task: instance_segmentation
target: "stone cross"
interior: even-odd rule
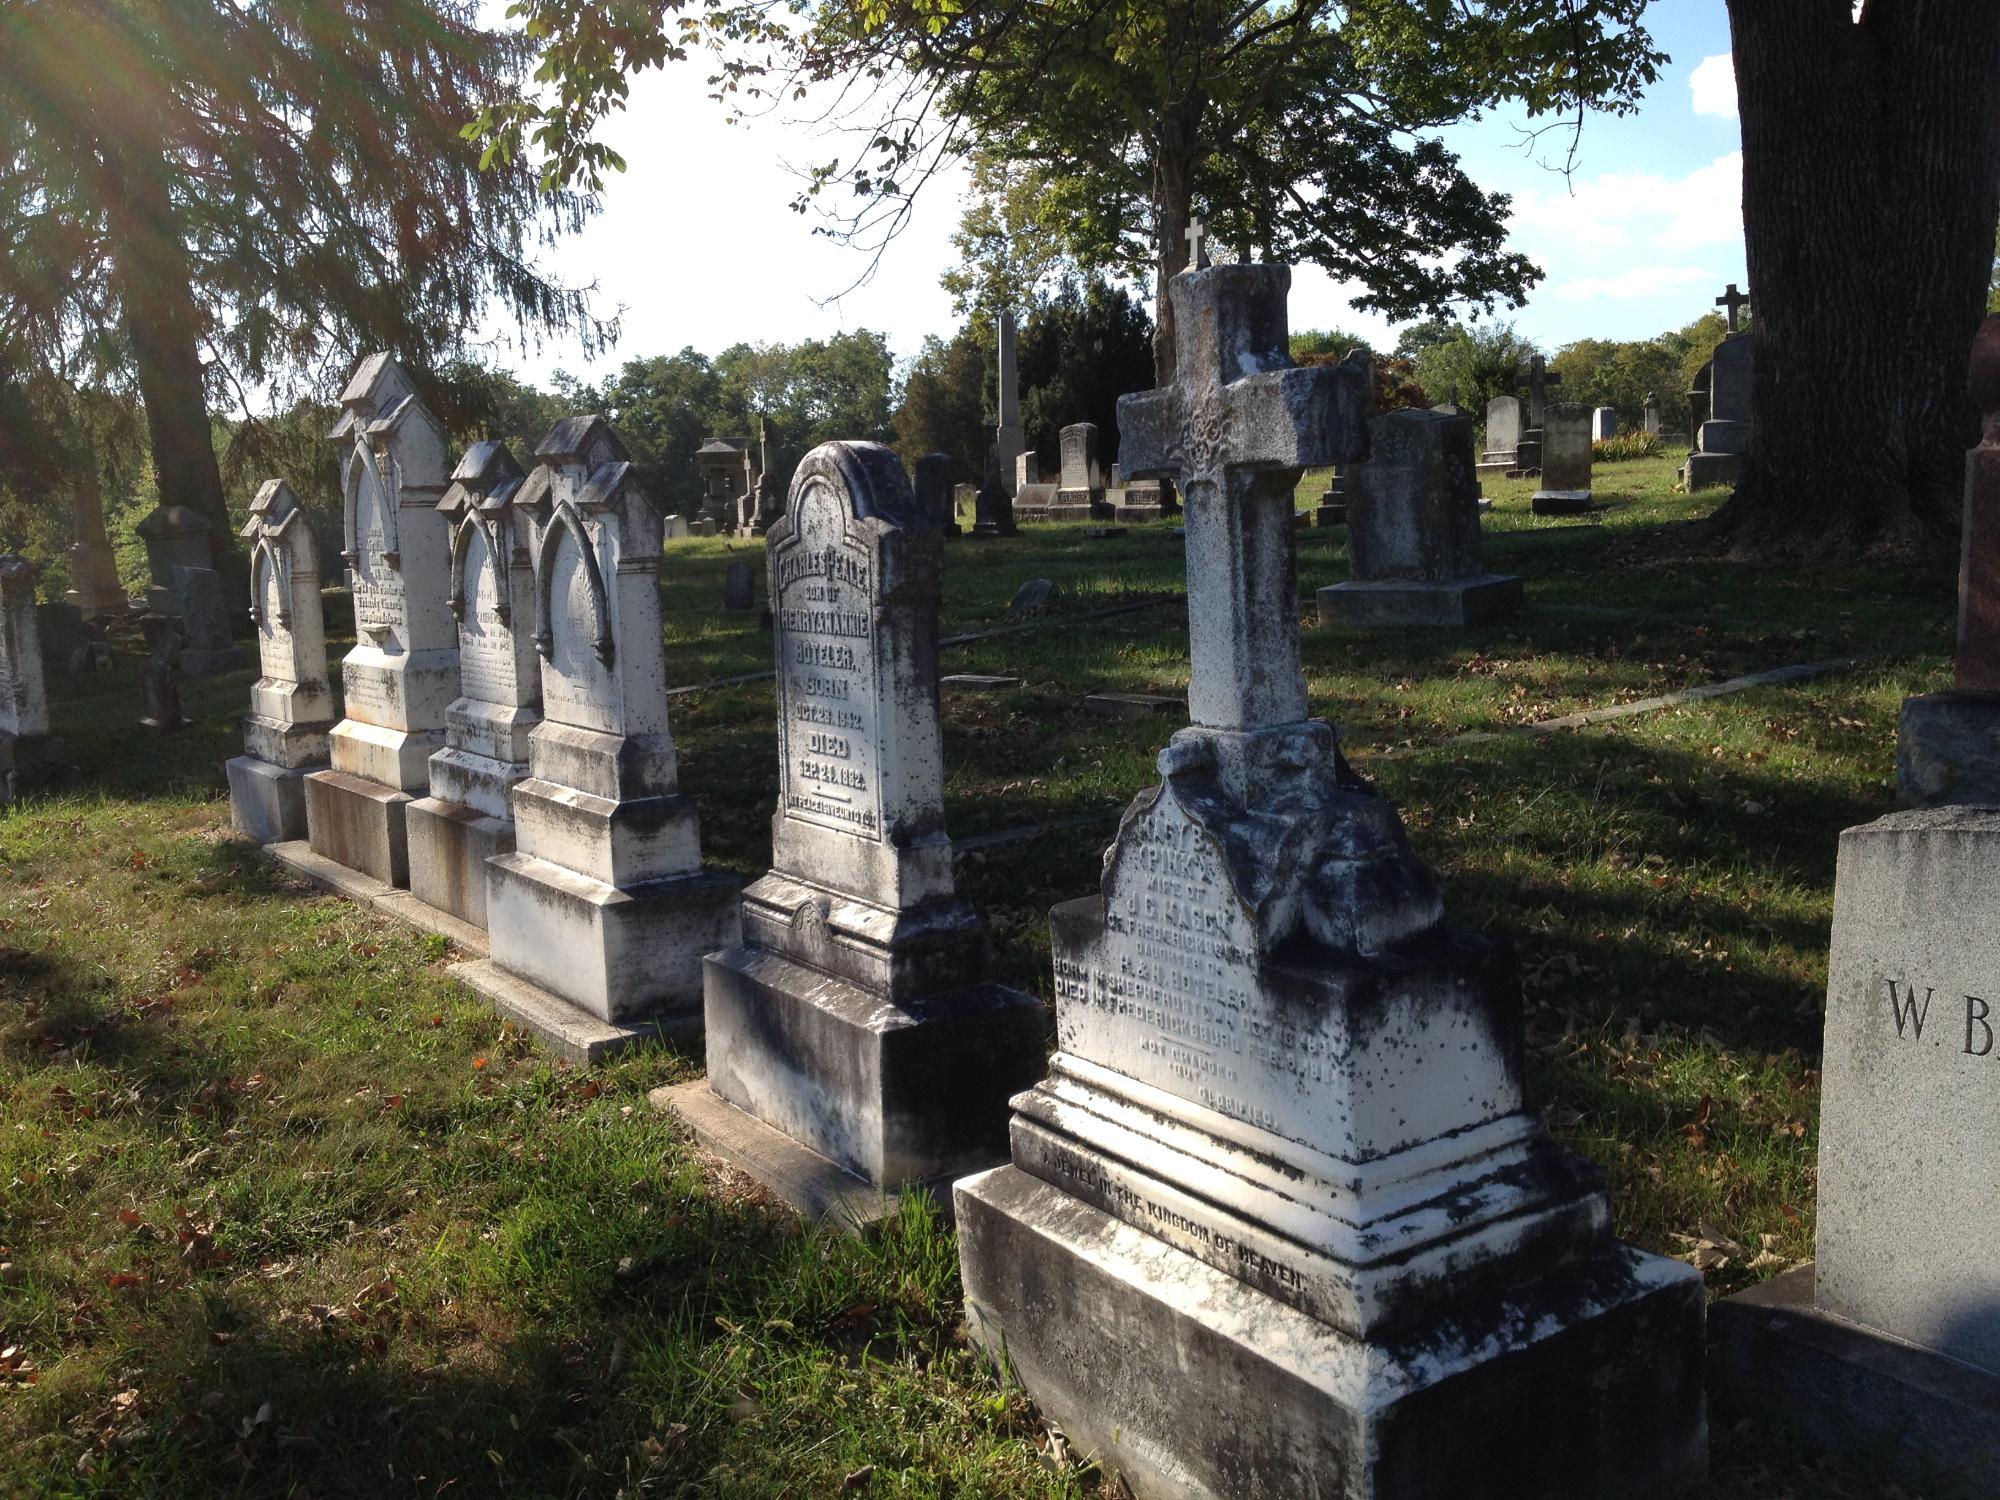
[[[1955,687],[1965,691],[2000,692],[2000,313],[1986,317],[1974,341],[1971,359],[1971,394],[1982,415],[1982,438],[1967,456],[1959,601],[1958,640],[1955,664]]]
[[[1207,269],[1209,265],[1205,252],[1204,243],[1206,227],[1200,218],[1191,218],[1188,226],[1184,233],[1189,243],[1189,256],[1187,268],[1192,270]]]
[[[1364,458],[1374,388],[1366,359],[1312,368],[1293,367],[1287,347],[1288,265],[1228,265],[1180,274],[1169,285],[1178,332],[1174,386],[1122,397],[1119,403],[1121,454],[1128,475],[1177,477],[1185,496],[1191,679],[1188,708],[1194,725],[1240,732],[1299,722],[1306,718],[1306,689],[1301,665],[1292,493],[1303,468]]]
[[[1749,294],[1740,292],[1735,283],[1729,283],[1724,294],[1715,299],[1715,305],[1727,308],[1728,330],[1733,333],[1739,331],[1739,309],[1750,301]]]
[[[1530,396],[1530,410],[1529,427],[1536,429],[1543,428],[1545,406],[1548,388],[1562,385],[1562,374],[1547,371],[1544,356],[1537,354],[1531,358],[1527,383]]]

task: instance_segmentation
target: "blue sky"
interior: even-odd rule
[[[592,377],[631,357],[674,352],[689,344],[711,354],[737,341],[792,341],[864,326],[884,332],[900,358],[912,354],[926,333],[948,334],[956,324],[937,276],[953,260],[949,237],[958,219],[960,177],[933,182],[871,284],[847,290],[865,264],[858,253],[811,234],[811,219],[792,213],[793,167],[831,154],[828,145],[781,118],[731,126],[706,94],[699,68],[671,68],[635,79],[629,108],[605,134],[630,165],[607,183],[604,213],[543,260],[567,282],[596,285],[601,307],[623,310],[624,335],[608,355],[586,363],[574,342],[552,341],[525,356],[510,342],[492,351],[497,362],[540,382],[557,368]],[[1724,0],[1653,0],[1646,23],[1672,58],[1634,116],[1587,120],[1569,179],[1548,167],[1566,152],[1567,133],[1523,150],[1519,110],[1453,128],[1446,137],[1476,181],[1515,199],[1511,242],[1548,273],[1523,310],[1498,315],[1549,350],[1580,337],[1642,338],[1689,321],[1708,308],[1727,281],[1745,282],[1740,214],[1740,153]],[[1351,294],[1315,268],[1301,266],[1293,282],[1292,327],[1336,326],[1373,338],[1390,326],[1347,305]]]

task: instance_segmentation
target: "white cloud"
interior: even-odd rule
[[[1552,287],[1551,295],[1559,299],[1596,301],[1648,299],[1687,290],[1698,290],[1720,282],[1721,276],[1710,268],[1695,266],[1646,265],[1633,267],[1613,276],[1572,278]]]
[[[1568,191],[1528,189],[1515,195],[1513,224],[1515,238],[1529,254],[1547,266],[1592,257],[1588,253],[1657,246],[1679,249],[1735,244],[1741,239],[1741,151],[1725,154],[1675,180],[1651,173],[1609,173],[1575,182]]]
[[[1711,115],[1735,119],[1738,115],[1736,84],[1731,54],[1726,53],[1705,57],[1689,74],[1693,113],[1700,115]]]

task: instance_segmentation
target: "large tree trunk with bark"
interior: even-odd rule
[[[1735,495],[1717,516],[1718,528],[1735,546],[1834,556],[1878,548],[1942,550],[1955,543],[1964,450],[1975,440],[1976,424],[1967,389],[1967,353],[1984,311],[2000,195],[2000,5],[1988,0],[1868,0],[1856,21],[1849,0],[1728,0],[1743,142],[1743,219],[1758,346],[1753,392],[1754,444]]]
[[[1154,354],[1156,388],[1164,389],[1174,382],[1176,361],[1175,320],[1167,288],[1173,277],[1188,267],[1190,246],[1186,233],[1191,222],[1194,172],[1194,137],[1201,113],[1198,106],[1190,113],[1185,107],[1161,122],[1153,165],[1153,211],[1157,231]]]
[[[210,547],[230,589],[247,604],[247,572],[240,567],[234,529],[227,510],[206,400],[200,345],[200,315],[193,293],[191,270],[168,187],[167,170],[156,141],[110,152],[107,167],[116,184],[107,201],[110,251],[147,426],[161,505],[186,505],[211,521]]]

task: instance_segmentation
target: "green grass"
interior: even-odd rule
[[[186,684],[193,731],[165,742],[138,732],[135,658],[107,673],[54,683],[56,717],[91,790],[18,808],[0,824],[0,1348],[0,1493],[12,1496],[717,1495],[870,1495],[975,1497],[1109,1494],[1093,1474],[1043,1464],[1033,1410],[983,1373],[962,1338],[953,1240],[918,1203],[872,1243],[811,1231],[700,1164],[643,1101],[647,1088],[695,1075],[699,1056],[653,1049],[587,1074],[553,1063],[447,978],[442,944],[288,880],[229,834],[219,763],[235,750],[248,673]],[[1461,633],[1304,630],[1313,708],[1341,725],[1351,752],[1418,751],[1361,763],[1401,808],[1458,921],[1504,933],[1520,950],[1536,1089],[1562,1138],[1610,1170],[1620,1234],[1673,1255],[1704,1235],[1729,1244],[1709,1283],[1724,1294],[1811,1254],[1819,1044],[1835,835],[1888,806],[1899,699],[1944,682],[1953,579],[1892,568],[1797,572],[1682,557],[1680,539],[1712,502],[1671,493],[1672,460],[1633,460],[1598,471],[1604,513],[1557,523],[1527,514],[1527,485],[1502,485],[1487,524],[1489,565],[1528,578],[1530,609],[1515,622]],[[1042,628],[944,650],[945,670],[1020,675],[1018,688],[945,697],[948,822],[959,836],[1084,815],[1101,821],[969,853],[960,884],[994,924],[1000,978],[1048,995],[1047,907],[1092,888],[1113,812],[1145,784],[1173,720],[1100,720],[1079,707],[1088,691],[1185,689],[1184,563],[1167,525],[1097,542],[1066,526],[948,549],[945,632],[996,627],[1021,580],[1048,576],[1059,592]],[[676,696],[673,723],[711,859],[749,875],[769,860],[772,686],[760,681]],[[675,542],[664,575],[670,673],[684,685],[768,667],[769,633],[719,608],[723,566],[747,544]],[[1870,652],[1860,669],[1571,732],[1433,749],[1442,740],[1772,666]],[[1866,1473],[1821,1464],[1772,1431],[1719,1427],[1709,1495],[1841,1500],[1884,1492]],[[1305,589],[1346,576],[1341,534],[1301,534]],[[1166,606],[1079,623],[1069,615],[1157,595]]]

